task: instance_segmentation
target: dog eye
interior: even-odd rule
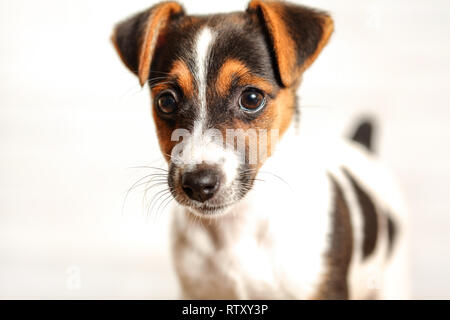
[[[240,107],[246,112],[252,113],[256,112],[260,110],[264,107],[266,103],[266,99],[263,93],[262,94],[259,90],[253,89],[248,89],[242,93],[239,102]]]
[[[175,95],[171,92],[164,92],[158,97],[157,102],[157,106],[160,111],[165,114],[170,114],[174,113],[177,109],[178,104]]]

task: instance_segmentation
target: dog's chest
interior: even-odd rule
[[[175,253],[175,263],[183,291],[187,298],[200,299],[210,298],[217,299],[262,299],[287,298],[282,292],[281,276],[275,262],[274,249],[274,243],[267,225],[262,221],[256,221],[252,229],[244,233],[232,228],[221,228],[220,224],[211,221],[211,225],[203,224],[197,221],[184,230],[178,229],[175,233],[174,249]]]
[[[297,168],[282,176],[290,178],[281,180],[275,176],[267,174],[260,177],[265,181],[257,185],[247,197],[232,209],[233,211],[218,219],[208,220],[197,219],[183,209],[178,208],[174,218],[174,256],[176,269],[183,291],[187,298],[202,299],[289,299],[293,298],[304,299],[314,295],[324,273],[324,257],[329,245],[328,234],[330,227],[330,197],[326,176],[307,167],[305,174]],[[286,160],[282,165],[274,164],[275,168],[287,168]],[[266,170],[275,171],[268,166]],[[302,182],[302,187],[295,183]],[[302,179],[295,177],[301,174]]]

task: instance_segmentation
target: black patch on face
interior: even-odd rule
[[[174,21],[168,26],[164,36],[163,44],[156,48],[154,57],[151,68],[150,77],[158,77],[168,73],[176,60],[181,60],[185,62],[193,74],[195,70],[195,62],[192,56],[198,31],[204,22],[201,20],[193,20],[190,16],[180,18]]]
[[[210,76],[215,79],[218,70],[225,61],[230,58],[238,60],[243,63],[255,74],[265,78],[270,81],[275,81],[275,74],[273,70],[271,55],[271,51],[265,37],[263,28],[249,16],[244,13],[236,13],[231,16],[227,15],[217,15],[210,19],[208,25],[216,32],[218,41],[215,42],[212,51],[210,66],[211,71]]]
[[[243,112],[239,107],[238,101],[242,92],[247,88],[238,85],[237,81],[233,81],[230,90],[229,96],[225,99],[216,93],[214,84],[218,76],[219,71],[222,65],[229,59],[235,59],[242,63],[249,69],[252,74],[263,78],[271,84],[275,90],[274,94],[275,96],[279,87],[277,82],[270,50],[264,36],[264,30],[248,15],[244,13],[236,13],[231,17],[227,15],[219,15],[212,19],[209,24],[216,34],[218,41],[215,41],[211,51],[208,74],[208,87],[212,89],[207,92],[209,120],[209,126],[214,127],[220,124],[227,123],[231,118],[236,118],[245,122],[250,122],[256,118],[259,114],[250,115]]]
[[[168,74],[175,60],[181,60],[186,63],[193,76],[197,73],[194,59],[196,39],[202,27],[207,27],[211,29],[215,36],[207,64],[207,90],[206,94],[207,108],[207,128],[231,127],[235,118],[249,123],[260,115],[257,113],[250,115],[244,113],[239,107],[238,101],[241,94],[246,88],[238,85],[236,80],[232,85],[229,93],[226,97],[220,96],[216,90],[215,83],[222,65],[229,59],[234,59],[240,61],[249,69],[251,73],[264,79],[273,85],[274,91],[271,98],[268,94],[267,99],[273,98],[280,88],[274,68],[271,50],[265,38],[264,31],[258,22],[250,15],[243,13],[232,13],[234,14],[203,16],[183,17],[171,23],[164,35],[164,45],[156,49],[150,73],[150,84],[154,85],[165,80],[160,78]],[[196,93],[191,99],[183,96],[181,88],[177,87],[176,81],[172,81],[175,90],[179,93],[180,97],[179,113],[172,116],[171,120],[177,124],[173,127],[191,129],[198,113],[199,107],[197,82],[193,81]]]
[[[330,236],[330,248],[327,254],[329,268],[324,281],[319,288],[318,299],[335,300],[349,299],[348,279],[348,272],[351,260],[353,247],[353,238],[350,212],[341,187],[334,177],[329,174],[329,178],[331,182],[334,193],[334,209],[332,212],[332,228]]]
[[[377,240],[378,234],[378,218],[376,208],[374,203],[370,197],[363,189],[358,183],[352,175],[347,169],[343,168],[344,173],[351,183],[354,190],[357,196],[360,207],[363,220],[364,235],[363,240],[363,259],[367,259],[374,251],[376,247]]]
[[[194,74],[195,64],[192,58],[192,51],[195,44],[195,36],[201,25],[200,23],[187,23],[184,21],[192,18],[188,17],[183,17],[172,22],[168,27],[165,33],[163,44],[156,49],[150,72],[149,84],[151,88],[160,83],[168,84],[177,94],[178,100],[178,111],[170,117],[162,119],[172,128],[183,128],[188,130],[192,129],[193,125],[198,113],[198,102],[194,99],[188,99],[183,93],[183,91],[175,79],[168,76],[175,61],[180,60],[186,63],[192,74]],[[193,85],[196,86],[195,80]]]
[[[198,117],[201,103],[198,99],[198,85],[195,78],[198,72],[195,59],[195,49],[197,38],[202,28],[209,27],[214,35],[208,59],[206,86],[207,128],[232,128],[236,119],[246,122],[250,122],[257,118],[260,114],[247,115],[240,109],[238,101],[241,94],[246,88],[239,85],[237,80],[233,82],[227,96],[220,96],[216,87],[217,77],[222,66],[228,59],[235,59],[242,63],[254,75],[262,78],[273,86],[272,96],[267,95],[267,99],[274,98],[280,88],[276,75],[270,49],[261,26],[256,19],[245,13],[234,13],[222,15],[182,17],[171,23],[165,32],[163,45],[156,49],[150,72],[150,84],[155,85],[159,82],[168,82],[172,90],[178,93],[179,101],[178,111],[169,117],[160,117],[171,129],[180,128],[192,130],[195,121]],[[165,79],[176,60],[182,60],[188,67],[194,80],[194,97],[187,97],[183,95],[183,91],[173,79]],[[232,196],[243,198],[252,187],[256,170],[247,164],[243,164],[238,170],[238,176],[236,182],[239,191]],[[190,205],[176,194],[175,165],[170,163],[168,178],[169,189],[180,203],[186,205]]]

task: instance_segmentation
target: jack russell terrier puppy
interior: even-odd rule
[[[305,136],[290,127],[299,114],[296,93],[304,72],[314,61],[327,43],[333,31],[333,20],[327,13],[287,2],[252,0],[245,12],[210,15],[186,15],[181,5],[176,2],[162,2],[116,25],[112,40],[123,62],[138,78],[142,86],[148,83],[153,101],[152,110],[160,146],[168,165],[167,182],[170,192],[177,204],[173,214],[173,253],[176,271],[184,298],[195,299],[373,299],[408,298],[407,237],[404,206],[391,178],[376,162],[371,146],[372,125],[368,122],[361,124],[351,141]]]

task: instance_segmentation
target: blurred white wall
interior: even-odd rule
[[[162,212],[157,216],[147,214],[142,204],[142,193],[132,193],[122,213],[125,192],[132,183],[147,173],[146,169],[130,169],[134,166],[163,165],[154,133],[147,90],[141,90],[136,79],[122,66],[109,41],[113,25],[127,16],[152,5],[152,1],[114,1],[0,0],[0,298],[177,298],[177,293],[170,258],[167,228],[169,212]],[[404,189],[413,220],[413,285],[415,298],[450,298],[450,187],[450,58],[450,1],[367,0],[311,1],[301,2],[332,12],[336,23],[335,35],[323,54],[306,74],[300,91],[304,125],[342,134],[348,131],[357,116],[368,113],[376,116],[381,130],[378,144],[381,157],[396,173]],[[242,10],[247,6],[243,0],[214,1],[186,0],[184,4],[188,12],[199,13]]]

